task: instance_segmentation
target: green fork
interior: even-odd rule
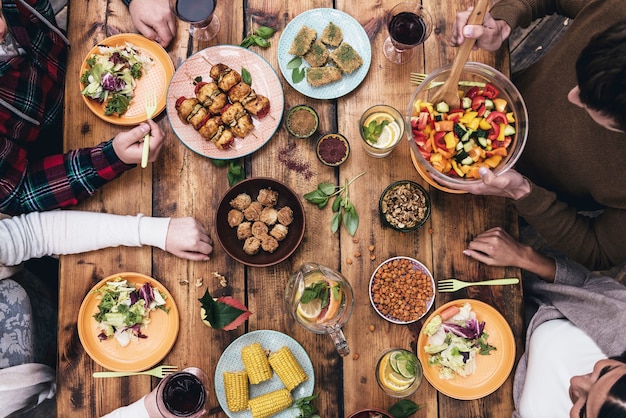
[[[439,280],[437,286],[439,292],[453,292],[464,288],[469,286],[484,285],[508,285],[520,283],[518,278],[504,278],[499,279],[475,282],[466,282],[455,279],[447,279]]]
[[[112,371],[100,372],[94,372],[92,376],[98,378],[115,377],[120,377],[136,375],[151,375],[160,378],[162,378],[177,371],[179,367],[175,366],[164,365],[157,367],[150,370],[139,372],[116,372]]]
[[[145,102],[146,116],[147,120],[152,119],[157,108],[157,100],[156,95],[157,94],[153,93],[147,97]],[[141,162],[141,167],[146,168],[148,160],[149,152],[150,136],[150,132],[144,136],[144,143]]]

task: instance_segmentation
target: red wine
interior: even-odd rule
[[[167,410],[176,416],[183,417],[189,416],[200,411],[205,402],[205,389],[200,380],[193,374],[186,372],[181,372],[174,375],[167,381],[163,390],[163,401]]]
[[[393,16],[388,25],[388,28],[390,35],[394,41],[401,44],[414,46],[419,44],[424,41],[426,30],[426,25],[423,19],[414,13],[408,12],[402,12]]]
[[[215,0],[177,0],[176,5],[176,13],[179,18],[187,22],[203,22],[211,16],[215,8]]]

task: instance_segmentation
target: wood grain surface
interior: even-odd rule
[[[314,141],[292,138],[282,125],[267,145],[244,159],[247,177],[272,177],[289,185],[300,197],[323,181],[341,184],[365,170],[366,174],[350,186],[350,195],[361,221],[354,238],[342,228],[335,235],[330,231],[331,211],[304,202],[307,226],[303,242],[291,258],[270,268],[248,268],[232,260],[216,242],[209,262],[189,262],[157,249],[120,247],[61,258],[58,379],[58,417],[99,416],[140,398],[159,382],[148,376],[93,380],[91,372],[103,370],[86,355],[77,336],[76,322],[79,306],[87,291],[102,278],[120,271],[135,271],[152,276],[165,284],[175,299],[181,316],[179,339],[162,364],[200,367],[212,376],[221,353],[238,336],[249,331],[265,329],[278,330],[295,338],[307,351],[314,365],[316,404],[323,418],[343,417],[364,407],[388,408],[397,401],[378,389],[374,375],[375,364],[382,351],[393,346],[414,349],[422,321],[403,327],[382,320],[370,306],[367,288],[372,271],[385,259],[399,255],[414,256],[430,268],[436,280],[451,277],[472,281],[520,275],[518,270],[484,266],[461,254],[472,237],[490,227],[501,226],[517,236],[517,217],[503,199],[448,194],[427,186],[413,167],[406,138],[385,160],[369,157],[360,146],[358,118],[371,105],[382,103],[394,106],[405,114],[414,88],[409,82],[410,72],[427,72],[451,62],[457,49],[447,45],[454,15],[474,3],[466,0],[423,0],[436,21],[433,33],[408,64],[396,65],[386,61],[381,48],[387,33],[384,23],[385,13],[397,3],[393,0],[359,2],[320,0],[239,0],[218,2],[216,13],[223,24],[217,39],[199,44],[189,37],[187,24],[178,21],[178,35],[167,50],[177,68],[193,52],[212,45],[239,44],[251,26],[268,25],[277,30],[268,49],[250,48],[270,62],[283,82],[286,109],[301,103],[313,106],[321,118],[318,133],[341,132],[353,146],[350,158],[338,170],[321,165],[314,154]],[[175,136],[164,113],[156,120],[168,136],[159,160],[145,169],[137,168],[127,172],[79,205],[80,209],[120,214],[142,213],[155,216],[194,216],[207,226],[216,240],[214,213],[220,199],[228,189],[226,170],[184,147]],[[351,15],[363,26],[371,42],[372,59],[369,73],[361,85],[346,96],[333,100],[309,99],[292,88],[280,74],[276,50],[282,30],[292,18],[311,8],[334,7]],[[93,146],[125,130],[97,119],[84,105],[79,92],[78,69],[86,53],[97,42],[113,34],[134,31],[125,7],[118,1],[72,2],[68,25],[72,45],[67,80],[65,149]],[[305,331],[288,315],[282,298],[289,275],[310,260],[341,271],[354,287],[355,305],[352,317],[343,329],[352,353],[344,359],[337,354],[330,338]],[[382,226],[378,214],[378,199],[385,186],[402,178],[420,182],[430,191],[433,207],[431,218],[423,228],[411,233],[400,233]],[[512,376],[493,394],[477,401],[458,401],[440,394],[425,381],[410,399],[424,407],[415,417],[510,417],[512,410]],[[436,296],[436,307],[458,298],[477,298],[490,304],[505,316],[515,334],[519,358],[523,336],[522,286],[478,287]],[[215,297],[224,293],[243,301],[253,313],[246,324],[231,332],[212,330],[201,323],[198,300],[207,287]],[[488,63],[506,73],[510,70],[507,50],[494,54],[474,51],[469,59]],[[214,389],[210,388],[208,416],[227,416],[219,410]],[[222,288],[213,275],[214,271],[226,276],[229,287]]]

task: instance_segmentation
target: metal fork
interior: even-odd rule
[[[110,371],[104,372],[94,372],[92,376],[98,378],[113,377],[120,377],[136,375],[151,375],[160,378],[162,378],[177,371],[179,366],[162,365],[162,366],[157,367],[150,370],[139,372],[114,372]]]
[[[146,110],[146,115],[147,119],[152,119],[157,108],[157,100],[156,95],[154,92],[146,98],[145,106]],[[144,138],[144,143],[141,162],[141,167],[145,168],[147,165],[149,153],[150,133],[147,133]]]
[[[437,284],[439,292],[453,292],[464,288],[469,286],[482,285],[507,285],[520,283],[518,278],[504,278],[499,279],[475,282],[466,282],[455,279],[449,279],[439,280]]]
[[[410,75],[410,81],[411,83],[419,85],[420,84],[425,80],[428,75],[429,74],[420,73],[416,73],[412,72]]]

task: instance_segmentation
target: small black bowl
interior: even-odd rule
[[[319,160],[324,164],[328,166],[335,167],[344,163],[347,159],[350,153],[350,145],[347,139],[342,135],[338,133],[328,133],[323,135],[318,139],[316,147],[316,153]]]
[[[319,126],[319,117],[316,111],[312,107],[302,104],[293,107],[288,111],[285,123],[286,128],[290,134],[297,138],[309,138],[316,132]],[[307,130],[303,128],[308,125],[313,127]]]
[[[431,202],[427,191],[419,184],[413,181],[407,180],[399,180],[389,185],[383,192],[379,200],[379,210],[383,223],[387,226],[398,231],[405,232],[413,231],[424,225],[430,215],[431,209]],[[395,213],[396,208],[401,210],[399,215]]]

